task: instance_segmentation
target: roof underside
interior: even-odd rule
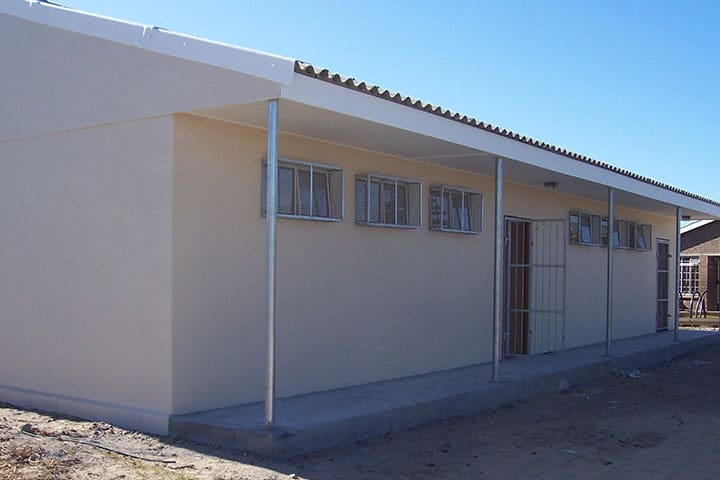
[[[459,169],[474,174],[492,177],[494,173],[496,153],[467,146],[438,138],[406,130],[390,127],[386,124],[355,117],[286,99],[280,98],[279,129],[284,133],[344,145],[419,162]],[[603,203],[607,202],[608,188],[606,183],[589,181],[554,169],[544,168],[504,156],[504,180],[543,189],[546,182],[556,182],[557,186],[554,190],[559,193],[585,198]],[[267,102],[256,103],[227,106],[193,112],[206,117],[248,125],[266,129]],[[636,193],[631,189],[616,189],[615,200],[617,205],[670,217],[675,215],[675,204]],[[710,218],[714,216],[704,208],[683,208],[683,214],[696,218]],[[696,198],[694,203],[706,203]]]

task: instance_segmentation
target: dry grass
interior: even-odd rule
[[[19,480],[23,479],[46,480],[56,480],[65,479],[71,467],[78,464],[79,460],[71,458],[67,459],[57,459],[40,445],[24,444],[8,444],[0,447],[0,480]]]

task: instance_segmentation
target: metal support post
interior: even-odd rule
[[[495,230],[494,253],[494,297],[493,320],[493,349],[492,382],[498,382],[499,363],[501,352],[501,342],[503,303],[503,269],[504,249],[503,214],[503,162],[501,158],[496,158],[495,181]]]
[[[607,289],[606,298],[607,302],[606,311],[606,351],[605,356],[611,357],[612,337],[613,305],[613,282],[614,248],[613,244],[614,238],[614,211],[615,207],[614,194],[614,189],[608,188],[608,204],[607,251]]]
[[[276,236],[278,153],[278,99],[270,99],[268,103],[267,132],[267,164],[266,209],[266,306],[267,340],[267,369],[265,406],[265,423],[268,428],[272,427],[274,422],[275,376],[275,349],[276,345],[275,332],[276,328],[275,321],[276,293]]]
[[[674,314],[674,342],[679,342],[679,309],[681,284],[680,269],[681,234],[681,211],[680,207],[676,207],[676,227],[675,250],[675,256],[674,260],[675,268],[675,291]]]

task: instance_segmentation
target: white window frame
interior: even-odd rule
[[[647,251],[651,250],[652,242],[652,226],[648,224],[635,223],[634,225],[636,230],[635,237],[635,242],[634,249],[642,251]],[[641,237],[645,243],[644,247],[640,246],[640,241]]]
[[[338,166],[319,163],[296,160],[282,157],[278,161],[278,169],[293,169],[293,190],[292,194],[293,202],[293,213],[277,213],[277,217],[284,218],[331,222],[342,222],[344,218],[344,169]],[[315,173],[316,168],[327,174],[326,187],[327,216],[317,215],[313,212],[314,207]],[[309,200],[309,214],[301,213],[300,189],[301,190],[299,171],[309,172],[309,182],[307,195]],[[267,162],[263,160],[261,179],[262,183],[261,194],[261,215],[266,217],[266,174]],[[331,171],[340,173],[339,186],[339,192],[331,193]],[[281,198],[281,182],[278,174],[278,184],[277,188],[278,198]],[[339,212],[334,211],[334,198],[339,200]]]
[[[429,226],[431,230],[436,231],[476,235],[482,232],[484,219],[483,215],[484,209],[484,197],[482,193],[467,188],[444,185],[438,185],[429,187]],[[452,199],[452,194],[461,194],[461,214],[460,218],[461,222],[460,228],[455,228],[445,227],[444,206],[445,192],[449,193],[449,198]],[[435,195],[439,196],[439,211],[438,215],[439,221],[436,225],[433,220],[433,203]],[[473,226],[472,216],[472,210],[477,210],[478,214],[477,225]],[[448,214],[447,223],[450,224],[452,206],[448,202]],[[465,207],[466,197],[470,202],[470,210]],[[475,198],[479,198],[479,207],[474,207]],[[467,219],[471,225],[465,225]]]
[[[571,244],[599,246],[602,242],[602,216],[582,211],[571,211],[569,217],[569,230],[570,242]],[[589,240],[585,240],[585,237],[583,227],[583,218],[588,220],[588,229]],[[576,237],[574,240],[572,233],[574,223],[576,226]],[[573,217],[577,217],[574,222]]]
[[[680,267],[680,293],[684,295],[691,295],[698,291],[700,286],[699,279],[699,270],[700,256],[681,256],[679,265]]]
[[[358,202],[358,182],[364,182],[364,204],[361,209],[364,213],[364,219],[358,217],[358,206],[356,205],[355,223],[359,225],[406,229],[421,229],[422,219],[422,182],[418,180],[409,179],[398,177],[376,174],[356,175],[355,183],[356,193],[355,198]],[[388,223],[385,217],[385,210],[382,204],[383,187],[389,185],[393,185],[394,193],[394,223]],[[407,224],[398,223],[398,185],[405,185],[407,197],[406,200],[406,212],[408,220]],[[378,222],[370,222],[371,207],[370,196],[370,186],[373,182],[377,182],[380,186],[377,209],[379,220]],[[418,197],[417,199],[418,205],[416,206],[418,214],[417,225],[410,223],[410,186],[417,188]]]

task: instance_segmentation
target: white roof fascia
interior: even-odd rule
[[[697,229],[706,225],[713,222],[715,220],[698,220],[682,227],[681,228],[681,234]]]
[[[32,0],[4,0],[0,5],[0,14],[5,14],[52,27],[99,38],[158,53],[238,72],[282,84],[293,82],[294,60],[288,58],[172,32],[160,28],[113,19]]]
[[[344,87],[296,73],[293,83],[281,87],[281,97],[286,99],[439,139],[574,177],[638,195],[671,205],[702,212],[713,217],[720,217],[720,207],[601,167],[570,158],[477,128]]]

